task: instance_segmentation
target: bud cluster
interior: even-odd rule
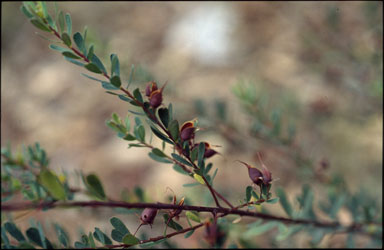
[[[154,109],[155,109],[161,105],[163,100],[162,93],[164,88],[166,84],[165,83],[161,89],[158,89],[157,84],[156,82],[152,81],[148,83],[145,90],[145,94],[148,98],[150,106]]]

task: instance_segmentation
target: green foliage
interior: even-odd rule
[[[199,207],[192,211],[184,206],[189,204],[187,196],[178,201],[173,196],[173,209],[164,209],[163,220],[165,231],[163,237],[151,238],[146,236],[138,238],[132,234],[122,220],[116,217],[109,219],[113,228],[109,233],[95,226],[94,232],[82,233],[77,241],[71,241],[66,231],[59,224],[53,224],[57,238],[48,241],[47,234],[40,223],[35,223],[23,233],[12,219],[3,220],[1,234],[2,241],[1,246],[6,249],[23,248],[115,248],[117,243],[124,248],[138,245],[142,248],[151,247],[157,244],[165,246],[174,246],[167,238],[177,234],[165,234],[168,227],[180,233],[184,229],[184,238],[188,238],[200,227],[205,227],[204,238],[211,247],[222,247],[228,242],[227,248],[237,248],[235,241],[244,246],[253,246],[248,242],[261,235],[267,236],[277,244],[283,241],[293,241],[294,234],[305,231],[310,237],[310,246],[315,247],[320,245],[325,235],[344,230],[348,233],[346,247],[355,246],[355,235],[362,233],[372,238],[370,245],[377,246],[381,244],[382,227],[379,226],[382,220],[380,207],[375,199],[363,191],[353,194],[348,190],[342,178],[334,179],[329,186],[326,199],[315,203],[315,193],[310,185],[303,185],[301,193],[296,196],[297,206],[289,201],[296,194],[288,193],[280,186],[275,190],[277,197],[273,197],[271,190],[273,183],[264,180],[255,183],[259,187],[249,186],[252,180],[245,184],[245,193],[238,208],[234,207],[213,188],[214,180],[218,172],[218,167],[210,174],[213,164],[209,162],[209,143],[195,140],[195,129],[188,140],[180,131],[179,121],[174,117],[172,104],[165,106],[165,99],[158,87],[151,89],[154,85],[147,85],[147,89],[135,88],[132,92],[129,88],[132,82],[153,80],[152,75],[142,73],[143,69],[132,66],[127,82],[127,88],[122,87],[124,74],[120,72],[120,63],[117,54],[110,54],[110,75],[103,63],[95,53],[94,46],[86,42],[87,28],[83,33],[77,32],[72,35],[72,22],[70,14],[55,10],[55,18],[52,18],[45,2],[24,2],[20,10],[37,29],[54,34],[61,42],[60,46],[51,43],[50,48],[61,53],[65,59],[106,79],[102,80],[86,74],[81,74],[89,79],[100,83],[107,93],[116,96],[121,100],[132,105],[135,110],[129,110],[134,116],[134,124],[129,115],[121,118],[115,112],[105,124],[116,133],[118,137],[128,142],[128,147],[141,147],[149,150],[148,156],[157,162],[171,164],[175,171],[193,178],[194,182],[182,185],[186,187],[206,188],[211,203],[215,202],[217,207]],[[87,203],[68,203],[79,190],[70,187],[67,173],[61,174],[50,168],[46,153],[37,142],[34,146],[23,147],[22,153],[13,154],[9,146],[1,149],[2,161],[2,200],[6,205],[22,195],[29,205],[42,204],[39,208],[45,210],[61,206],[81,206]],[[251,84],[247,85],[240,83],[234,87],[233,92],[241,100],[243,107],[252,117],[252,122],[249,128],[252,134],[281,145],[290,145],[295,138],[295,125],[291,122],[286,123],[286,112],[281,108],[268,108],[268,98]],[[144,208],[140,217],[141,225],[159,223],[155,218],[158,212],[155,208],[159,203],[148,205],[149,196],[141,187],[136,187],[132,190],[122,192],[122,200],[128,205],[136,204],[136,208]],[[80,190],[91,198],[89,205],[111,204],[98,175],[80,173],[83,184]],[[238,218],[230,224],[225,216],[235,215],[240,219],[239,210],[248,213],[252,210],[258,211],[248,216],[259,218],[256,222],[250,223],[245,227],[237,227]],[[229,119],[226,101],[214,99],[215,119],[226,124]],[[338,220],[340,211],[344,209],[349,211],[355,224],[350,227],[343,227]],[[278,202],[289,218],[271,215],[266,208]],[[195,105],[201,115],[207,115],[208,111],[204,109],[203,100],[198,100]],[[116,213],[133,213],[139,211],[123,207],[114,207]],[[318,219],[320,211],[329,217],[333,224],[327,224]],[[162,149],[152,145],[152,134],[162,141]],[[223,210],[215,200],[226,203],[231,209]],[[333,13],[328,17],[335,26],[338,21],[337,17]],[[160,105],[153,105],[153,93],[158,95]],[[190,221],[198,223],[194,229]],[[313,209],[317,203],[320,209]],[[193,121],[193,127],[197,127],[197,123]],[[199,213],[209,211],[213,214]],[[134,78],[134,74],[143,76]],[[169,156],[167,148],[172,150]],[[240,231],[237,236],[233,231]],[[77,48],[73,48],[73,42]]]

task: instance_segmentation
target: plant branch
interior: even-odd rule
[[[138,203],[116,202],[108,201],[110,202],[92,201],[79,201],[75,202],[51,202],[29,203],[24,202],[8,204],[2,204],[0,208],[4,211],[12,211],[47,208],[62,207],[112,207],[135,208],[146,208],[169,209],[178,209],[188,211],[218,213],[222,213],[223,216],[231,214],[232,215],[236,215],[259,218],[261,219],[279,221],[288,224],[296,224],[311,225],[316,227],[329,228],[342,228],[338,222],[322,222],[313,220],[301,219],[294,219],[270,215],[262,213],[240,210],[238,208],[245,206],[244,204],[237,208],[232,209],[226,208],[183,205],[177,205],[161,203]],[[345,229],[354,231],[358,229],[360,224],[354,224],[343,229]]]

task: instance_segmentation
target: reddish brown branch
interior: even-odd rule
[[[44,208],[63,207],[121,207],[130,209],[131,208],[146,208],[169,209],[179,209],[189,211],[204,212],[217,213],[217,214],[221,213],[226,215],[230,214],[251,217],[260,218],[266,220],[274,220],[289,224],[301,224],[312,225],[317,227],[336,228],[340,226],[340,224],[336,222],[331,223],[302,219],[293,219],[270,215],[262,213],[240,210],[236,208],[232,209],[227,208],[196,206],[185,205],[181,206],[177,205],[160,203],[138,203],[116,202],[87,201],[83,202],[58,202],[54,203],[50,202],[30,203],[23,202],[23,203],[2,204],[0,208],[4,211],[13,211]]]

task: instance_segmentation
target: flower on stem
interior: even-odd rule
[[[149,224],[151,227],[152,229],[152,225],[157,214],[157,209],[155,208],[145,208],[142,213],[140,217],[141,224],[139,226],[134,234],[135,235],[141,226],[144,225]]]
[[[194,138],[195,133],[196,129],[196,127],[194,125],[194,121],[192,120],[193,121],[188,121],[184,123],[183,124],[180,129],[180,137],[183,141],[187,141]]]
[[[261,164],[263,169],[261,171],[258,169],[244,162],[240,161],[239,162],[243,163],[248,169],[248,173],[251,180],[257,185],[261,187],[261,185],[270,186],[270,185],[272,181],[272,174],[267,168],[264,164],[261,159],[260,154],[258,154],[259,160]]]
[[[207,142],[202,142],[206,145],[205,146],[204,158],[209,158],[216,154],[219,154],[216,150],[212,149],[211,145]],[[199,145],[198,143],[195,143],[192,149],[193,149]]]
[[[148,96],[148,98],[151,94],[153,92],[157,90],[158,90],[158,88],[156,82],[152,81],[151,82],[147,82],[149,83],[147,84],[145,92],[146,96]]]
[[[161,89],[158,89],[156,82],[152,81],[148,83],[145,92],[146,96],[148,96],[150,106],[155,109],[162,104],[163,99],[162,94],[163,90],[167,83],[165,83]]]
[[[205,223],[205,231],[203,236],[210,246],[211,247],[213,247],[217,245],[221,245],[225,239],[225,234],[220,228],[217,224],[217,219],[215,218],[213,222],[209,222],[209,221]]]

